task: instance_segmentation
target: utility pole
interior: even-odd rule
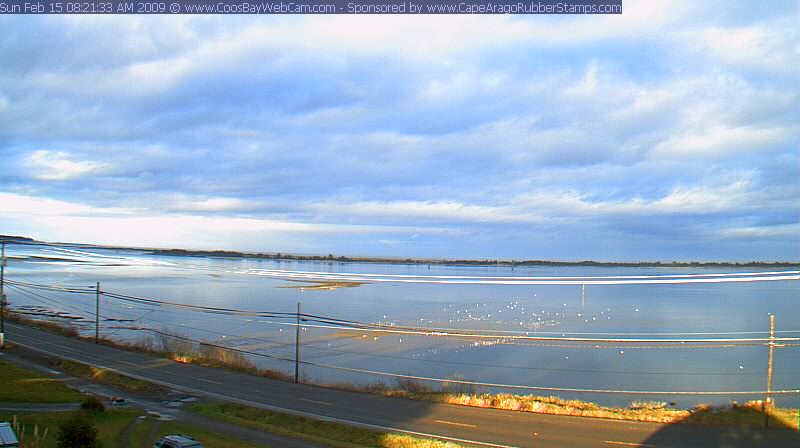
[[[96,282],[96,312],[95,339],[95,343],[98,344],[99,342],[99,309],[100,287],[100,282]]]
[[[583,284],[581,290],[581,309],[582,311],[585,307],[585,284]]]
[[[772,405],[771,391],[772,387],[773,369],[774,345],[774,338],[775,316],[774,314],[770,314],[770,338],[769,345],[768,366],[767,375],[766,396],[764,401],[765,405],[763,407],[765,418],[764,426],[767,430],[769,421],[769,409]]]
[[[295,384],[299,383],[299,349],[300,327],[300,319],[301,305],[298,301],[297,305],[296,324],[295,354],[295,363],[294,382]]]
[[[5,256],[5,240],[0,244],[2,247],[0,250],[0,349],[5,349],[5,302],[6,304],[4,289],[4,270],[6,261]]]

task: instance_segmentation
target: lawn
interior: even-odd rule
[[[151,418],[148,418],[136,425],[129,435],[127,447],[134,448],[151,446],[159,438],[164,435],[173,434],[186,434],[190,435],[199,441],[207,448],[256,448],[262,446],[249,443],[195,426],[176,421],[159,422]],[[147,437],[153,432],[152,441]],[[155,425],[158,425],[154,432],[153,429]]]
[[[79,393],[67,387],[59,380],[54,379],[5,361],[0,360],[0,398],[0,402],[15,403],[57,403],[80,402],[84,397]]]
[[[303,439],[335,447],[347,448],[368,447],[399,448],[457,448],[462,446],[454,443],[421,438],[400,434],[386,433],[335,423],[278,413],[236,404],[199,404],[191,407],[191,410],[207,417],[246,427],[295,438]]]
[[[59,360],[54,362],[54,367],[61,369],[73,375],[89,379],[133,392],[149,392],[156,393],[167,391],[164,387],[149,382],[136,379],[113,372],[108,370],[66,360]]]
[[[0,421],[11,421],[15,416],[20,425],[24,426],[25,440],[29,440],[36,426],[40,435],[46,428],[47,436],[37,448],[57,448],[56,435],[60,424],[72,416],[72,412],[32,412],[20,413],[0,412]],[[104,447],[116,447],[115,440],[118,434],[132,421],[138,416],[141,412],[130,410],[100,413],[91,415],[90,420],[99,430],[98,437]]]
[[[124,448],[128,447],[133,448],[149,447],[162,435],[179,433],[191,435],[197,439],[207,448],[254,448],[258,446],[198,427],[174,421],[158,422],[150,417],[138,421],[138,417],[144,413],[137,410],[115,410],[102,413],[89,414],[90,421],[99,429],[98,438],[104,447]],[[48,432],[43,442],[36,448],[57,448],[56,434],[60,423],[70,418],[72,412],[40,412],[16,413],[0,412],[0,421],[12,421],[15,415],[19,423],[24,426],[25,439],[29,440],[36,426],[40,435],[46,428]],[[131,425],[135,425],[128,435],[127,440],[121,440],[119,436]],[[152,433],[153,440],[148,440],[152,427],[161,422],[157,430]]]

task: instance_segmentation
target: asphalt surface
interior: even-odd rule
[[[639,446],[647,448],[708,447],[800,447],[800,435],[793,431],[782,429],[760,430],[661,424],[538,414],[422,402],[290,383],[162,359],[57,335],[16,324],[6,323],[6,335],[9,342],[53,356],[93,365],[166,386],[179,391],[266,409],[381,430],[413,434],[453,441],[472,446],[507,447],[600,447]]]

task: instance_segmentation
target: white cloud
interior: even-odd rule
[[[733,227],[715,230],[714,234],[719,237],[734,239],[753,239],[776,238],[791,238],[795,240],[795,244],[800,248],[800,224],[797,223],[793,224],[788,224],[768,226],[753,226]]]
[[[725,64],[763,71],[796,72],[800,71],[797,62],[800,57],[800,47],[797,43],[800,33],[797,29],[797,25],[800,15],[795,15],[777,21],[741,27],[704,27],[698,30],[687,31],[685,35],[689,45],[711,54],[715,58]]]
[[[133,246],[225,247],[226,242],[235,242],[237,248],[255,247],[288,247],[280,245],[284,240],[293,242],[293,250],[301,249],[303,236],[324,235],[398,234],[402,235],[451,233],[450,229],[432,227],[381,225],[356,225],[296,222],[270,219],[242,218],[223,216],[205,216],[182,213],[171,214],[155,211],[124,208],[101,208],[73,202],[0,192],[0,214],[6,217],[6,227],[26,234],[26,229],[35,229],[37,238],[48,240],[71,241]]]
[[[571,222],[581,219],[596,219],[603,220],[610,217],[632,218],[659,215],[693,214],[698,216],[737,211],[743,212],[763,207],[768,208],[774,206],[765,198],[754,192],[752,183],[747,175],[741,175],[725,184],[676,186],[663,196],[649,199],[636,196],[625,199],[606,201],[592,199],[589,195],[574,191],[554,191],[519,194],[510,198],[502,204],[489,206],[453,201],[319,202],[299,206],[303,210],[329,217],[356,217],[361,220],[370,221],[392,218],[432,220],[441,222],[519,224],[553,224]]]
[[[511,206],[486,206],[462,203],[455,201],[401,201],[381,202],[373,201],[369,202],[337,203],[339,202],[316,203],[308,205],[307,209],[313,212],[327,215],[350,216],[356,216],[368,219],[392,218],[417,219],[479,223],[485,222],[502,223],[527,222],[546,221],[545,217],[537,216],[528,210]]]
[[[25,164],[32,176],[37,179],[44,180],[66,180],[79,178],[89,175],[96,174],[108,166],[102,163],[91,161],[74,161],[69,158],[70,155],[64,152],[43,150],[37,150],[27,157]]]
[[[719,125],[704,129],[699,132],[673,136],[655,146],[653,152],[654,156],[681,157],[728,156],[734,153],[742,151],[767,151],[782,143],[787,142],[792,133],[788,129],[780,128],[734,127]]]
[[[593,94],[596,92],[598,80],[597,81],[598,69],[598,65],[596,61],[591,61],[587,66],[583,78],[576,84],[565,89],[563,93],[567,96],[576,97],[588,96]]]
[[[237,212],[254,210],[262,206],[258,201],[254,201],[231,197],[204,197],[192,196],[184,194],[162,194],[155,205],[160,209],[171,211],[186,212],[190,213],[197,212],[211,213],[218,212]]]
[[[0,213],[6,216],[93,216],[119,215],[124,216],[131,215],[135,210],[122,208],[111,208],[103,209],[79,203],[65,201],[43,197],[5,193],[0,193]]]

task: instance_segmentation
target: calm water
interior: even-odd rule
[[[99,281],[102,290],[175,302],[260,311],[294,312],[299,301],[305,313],[366,322],[411,326],[576,335],[623,333],[617,337],[646,337],[624,333],[646,334],[650,337],[765,337],[768,333],[768,314],[775,314],[778,336],[800,337],[800,282],[790,280],[773,282],[653,285],[586,285],[583,303],[580,285],[459,285],[392,283],[372,283],[353,288],[322,290],[286,288],[300,283],[234,271],[262,269],[416,275],[523,276],[610,276],[730,273],[730,269],[556,267],[480,267],[303,262],[283,262],[195,257],[158,257],[131,251],[90,250],[92,257],[45,247],[9,246],[7,253],[12,258],[6,270],[8,280],[72,286],[92,286]],[[655,347],[638,344],[577,345],[555,342],[462,339],[383,333],[357,333],[304,325],[301,334],[301,359],[318,364],[438,378],[457,377],[488,383],[590,389],[717,391],[721,390],[765,390],[768,352],[766,346],[714,347]],[[132,340],[142,333],[119,328],[132,325],[159,329],[286,359],[294,358],[294,329],[291,320],[212,315],[172,308],[148,306],[102,297],[101,315],[134,322],[101,321],[103,335]],[[86,317],[83,321],[69,320],[87,331],[93,327],[94,296],[8,287],[7,291],[12,307],[23,310],[33,305]],[[560,396],[586,399],[621,406],[637,399],[675,401],[682,407],[699,402],[744,401],[761,397],[717,397],[637,396],[557,392]],[[788,346],[775,349],[774,389],[800,389],[800,347]],[[303,366],[303,375],[310,380],[322,382],[394,383],[394,378],[321,367]],[[290,362],[254,357],[260,365],[289,372],[294,370]],[[800,406],[798,396],[777,396],[778,404]],[[708,333],[759,332],[754,334],[702,335]]]

